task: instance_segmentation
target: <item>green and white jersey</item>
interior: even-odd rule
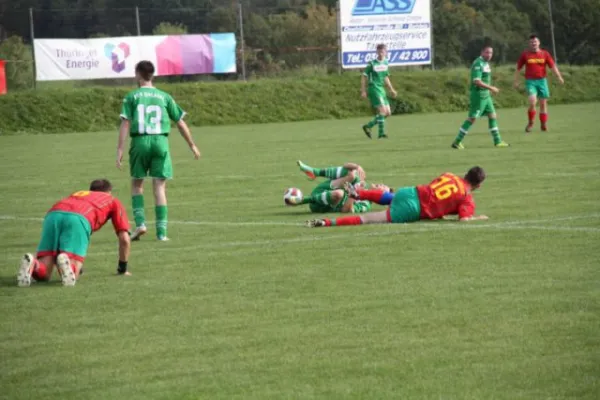
[[[471,95],[476,95],[482,98],[490,97],[490,93],[488,89],[484,89],[479,87],[474,84],[474,81],[478,79],[487,85],[491,85],[491,68],[488,62],[486,61],[480,56],[473,61],[470,71],[470,87]]]
[[[368,79],[368,83],[369,87],[383,88],[384,86],[385,78],[389,76],[389,67],[387,58],[381,61],[376,59],[369,62],[363,73]]]
[[[130,121],[130,136],[147,135],[168,135],[171,129],[171,120],[177,122],[183,118],[185,113],[168,93],[152,87],[142,87],[128,93],[124,98],[120,117]]]

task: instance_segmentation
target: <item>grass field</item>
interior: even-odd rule
[[[0,398],[5,399],[385,399],[597,399],[600,395],[600,104],[552,107],[549,133],[522,134],[525,110],[500,110],[500,128],[511,149],[493,149],[485,121],[474,126],[462,153],[449,147],[465,114],[447,114],[392,117],[388,122],[389,141],[366,140],[356,120],[204,128],[193,131],[204,158],[195,162],[180,137],[171,138],[176,178],[169,185],[169,243],[153,241],[153,230],[132,249],[131,277],[115,277],[117,244],[109,225],[93,236],[85,274],[75,288],[63,288],[57,281],[18,289],[14,277],[21,254],[35,251],[43,215],[54,201],[75,190],[85,189],[92,178],[106,177],[114,181],[117,196],[130,208],[127,173],[114,168],[116,132],[0,137],[0,227],[1,237],[0,296]],[[309,229],[301,224],[311,216],[305,208],[283,207],[283,189],[294,186],[308,193],[313,185],[295,167],[297,158],[319,167],[354,161],[363,165],[371,181],[382,181],[393,187],[425,183],[445,170],[461,173],[476,163],[488,171],[488,180],[475,196],[479,212],[491,216],[489,221],[462,225],[453,222]],[[146,213],[153,220],[153,201],[147,196]]]

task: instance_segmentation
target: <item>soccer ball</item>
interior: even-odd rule
[[[286,205],[297,205],[301,203],[303,199],[303,195],[300,189],[294,188],[289,188],[285,191],[283,199]]]

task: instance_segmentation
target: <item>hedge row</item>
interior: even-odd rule
[[[187,121],[193,126],[276,122],[355,117],[365,115],[371,112],[365,100],[359,97],[359,72],[346,72],[340,75],[305,77],[294,79],[270,79],[245,82],[227,82],[172,84],[160,85],[161,89],[168,91],[188,113]],[[93,88],[64,90],[50,89],[10,93],[0,97],[0,134],[29,133],[56,133],[98,131],[116,128],[122,99],[127,90],[132,89],[127,87],[115,88],[99,87]],[[439,112],[466,111],[468,105],[467,86],[469,72],[465,69],[435,71],[393,71],[392,80],[399,94],[398,99],[392,103],[394,113]],[[562,86],[551,80],[552,104],[600,101],[600,67],[563,67],[566,84]],[[523,106],[526,102],[523,93],[512,88],[512,71],[507,67],[494,69],[494,82],[502,91],[495,99],[498,108]]]

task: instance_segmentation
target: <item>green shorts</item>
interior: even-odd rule
[[[470,97],[469,111],[468,116],[470,118],[477,118],[491,114],[496,113],[492,98],[491,96],[481,98],[479,95],[473,94]]]
[[[326,203],[330,202],[331,185],[331,181],[326,181],[319,184],[311,193],[311,197],[319,197],[320,201],[319,203],[310,203],[309,207],[312,213],[321,213],[340,212],[342,209],[348,198],[347,194],[344,190],[344,196],[338,204],[334,206]]]
[[[142,179],[148,176],[160,179],[171,179],[173,175],[171,159],[169,149],[168,136],[164,135],[141,135],[131,137],[131,143],[129,151],[130,173],[131,178]]]
[[[420,220],[420,211],[421,213],[420,203],[416,187],[404,187],[399,189],[395,194],[391,204],[388,210],[388,220],[393,223],[402,223],[415,222]]]
[[[41,237],[37,252],[37,257],[50,256],[56,257],[60,253],[67,253],[71,258],[83,262],[86,255],[90,240],[90,236],[92,232],[90,224],[86,218],[79,214],[61,211],[51,211],[46,216],[43,223]]]
[[[550,93],[548,83],[546,77],[541,79],[526,79],[525,86],[526,84],[526,91],[528,96],[534,96],[542,99],[546,99],[550,97]]]
[[[367,92],[369,100],[373,108],[377,108],[381,106],[389,106],[389,102],[385,91],[383,88],[369,87]]]

